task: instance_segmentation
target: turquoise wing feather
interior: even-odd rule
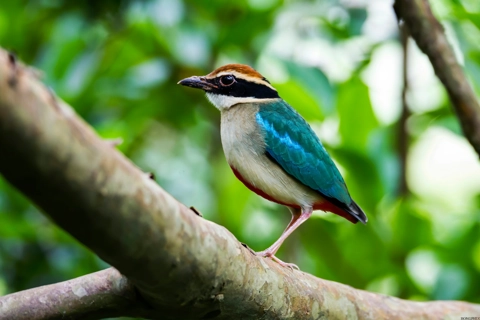
[[[277,102],[262,104],[256,116],[256,120],[263,132],[266,148],[267,155],[272,158],[288,173],[302,183],[315,190],[327,197],[338,201],[346,206],[350,206],[352,201],[344,181],[338,170],[320,141],[307,122],[291,107],[284,101],[280,99]]]

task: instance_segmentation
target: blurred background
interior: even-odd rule
[[[344,176],[352,196],[370,217],[367,226],[355,225],[330,213],[317,212],[285,242],[278,255],[282,260],[295,263],[305,272],[363,289],[413,300],[454,299],[480,303],[480,169],[478,157],[463,136],[444,89],[435,76],[429,61],[410,40],[404,47],[390,0],[332,0],[310,1],[276,0],[200,1],[192,0],[120,1],[108,0],[100,1],[32,0],[28,1],[3,1],[0,7],[0,45],[43,72],[45,82],[105,138],[122,138],[125,142],[118,148],[144,171],[154,172],[158,184],[188,206],[195,206],[208,219],[224,226],[254,250],[263,250],[277,239],[291,218],[287,209],[258,197],[234,177],[224,158],[219,135],[219,114],[200,91],[178,86],[177,81],[188,76],[205,74],[221,65],[233,62],[249,64],[266,76],[284,98],[304,116],[320,137]],[[53,224],[24,197],[0,178],[0,295],[76,277],[105,268],[106,264]],[[436,0],[431,3],[477,93],[480,89],[480,8],[476,0]],[[402,101],[402,91],[406,83],[408,89]]]

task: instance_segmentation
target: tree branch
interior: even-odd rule
[[[112,267],[105,270],[67,281],[51,285],[44,286],[8,295],[0,298],[0,319],[19,320],[41,320],[45,319],[56,320],[65,319],[65,314],[70,319],[97,319],[107,317],[145,314],[143,315],[148,316],[146,305],[139,298],[134,288],[125,277]]]
[[[401,17],[407,26],[411,35],[415,40],[418,46],[429,58],[432,64],[436,74],[446,88],[455,111],[460,121],[464,134],[480,157],[480,106],[472,88],[466,78],[462,68],[457,61],[454,53],[446,38],[443,28],[431,11],[430,6],[427,0],[396,0],[394,6],[397,16]]]
[[[403,74],[402,103],[402,112],[399,120],[398,137],[398,149],[400,164],[399,182],[398,195],[405,196],[409,194],[409,189],[407,179],[407,162],[409,142],[409,138],[410,138],[407,126],[407,121],[410,116],[410,111],[407,99],[407,94],[409,89],[408,70],[409,55],[408,51],[409,33],[407,28],[404,24],[399,26],[400,33],[403,52]]]
[[[386,318],[390,319],[459,317],[465,315],[480,314],[480,306],[462,302],[412,302],[354,289],[348,286],[316,278],[302,272],[281,267],[271,260],[255,256],[241,245],[226,229],[203,219],[170,196],[109,144],[97,137],[90,127],[77,117],[72,109],[54,96],[24,67],[0,49],[0,172],[8,181],[31,199],[59,225],[126,276],[150,308],[141,303],[132,309],[136,316],[145,316],[144,310],[150,318],[173,319],[314,319],[322,318],[335,319],[355,318],[364,319]],[[28,296],[40,296],[41,287],[17,294]],[[8,311],[14,314],[21,312],[18,305]],[[0,299],[3,309],[9,296]],[[111,310],[111,316],[120,314]]]

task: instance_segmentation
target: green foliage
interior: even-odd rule
[[[407,125],[410,141],[407,177],[411,192],[402,198],[397,195],[401,159],[398,150],[401,78],[401,52],[392,9],[380,1],[354,6],[344,1],[215,1],[173,0],[143,1],[26,1],[5,1],[0,8],[0,45],[17,53],[19,58],[43,71],[45,81],[105,138],[124,138],[119,149],[145,171],[154,172],[160,185],[188,206],[195,206],[206,218],[225,226],[240,240],[256,250],[263,250],[279,236],[288,222],[289,215],[286,209],[259,198],[235,179],[224,158],[219,137],[219,114],[198,91],[176,85],[177,81],[187,76],[204,74],[227,62],[247,63],[255,67],[269,79],[283,97],[310,122],[341,169],[352,196],[367,213],[370,222],[365,226],[355,225],[329,213],[318,212],[287,240],[278,256],[317,276],[370,290],[412,299],[459,299],[480,302],[480,212],[479,208],[480,174],[476,157],[466,143],[444,92],[421,54],[412,49],[411,88],[410,100],[412,113]],[[0,179],[0,294],[67,279],[104,268],[106,264],[49,221],[26,199]],[[476,90],[480,90],[480,51],[478,44],[480,14],[471,1],[435,1],[435,13],[445,22]],[[440,134],[451,142],[437,145],[432,142]]]

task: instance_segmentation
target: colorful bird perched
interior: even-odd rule
[[[279,96],[276,90],[265,77],[249,66],[238,64],[231,64],[220,67],[204,77],[193,76],[182,80],[178,84],[204,90],[209,100],[221,113],[221,137],[225,156],[236,177],[255,193],[271,201],[287,206],[292,214],[292,219],[279,239],[267,249],[256,254],[271,258],[284,266],[296,267],[295,265],[283,262],[274,255],[287,237],[298,227],[311,216],[313,210],[329,211],[341,216],[354,223],[360,221],[365,224],[367,220],[366,215],[350,196],[345,183],[341,175],[317,136],[306,121],[288,104]]]

